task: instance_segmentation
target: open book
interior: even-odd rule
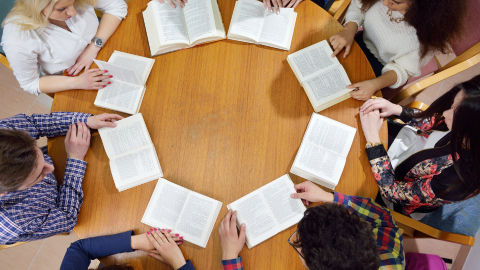
[[[207,244],[217,218],[222,205],[222,202],[210,198],[175,184],[165,179],[160,179],[157,184],[148,205],[141,222],[150,226],[162,229],[170,229],[174,232],[183,236],[185,240],[194,244],[205,248]]]
[[[339,62],[337,58],[331,58],[333,52],[326,40],[320,42],[289,55],[287,60],[297,78],[304,89],[315,111],[318,112],[336,104],[351,97],[350,92],[353,90],[345,87],[351,83],[343,67]]]
[[[227,38],[229,39],[258,44],[259,44],[289,51],[293,35],[297,15],[292,8],[280,8],[280,14],[272,13],[264,7],[263,3],[255,0],[240,0],[236,2]]]
[[[199,44],[224,39],[226,38],[225,31],[217,1],[215,0],[191,0],[187,2],[183,8],[174,0],[176,8],[171,7],[167,0],[162,4],[156,0],[152,0],[148,4],[147,8],[143,13],[144,22],[147,34],[151,55],[154,56],[170,52],[181,49],[192,47]]]
[[[296,192],[294,185],[288,174],[283,176],[232,203],[226,206],[228,209],[237,210],[237,225],[239,228],[242,223],[246,223],[246,245],[251,248],[268,239],[284,230],[296,224],[303,218],[303,214],[306,209],[300,199],[293,199],[289,196]]]
[[[143,118],[142,114],[137,114],[130,117],[120,120],[116,122],[117,126],[113,128],[109,127],[103,127],[98,130],[106,152],[110,160],[110,166],[115,185],[119,191],[125,190],[162,177],[163,173],[153,144]]]
[[[112,75],[111,83],[104,88],[99,90],[94,103],[95,106],[119,111],[131,114],[138,113],[142,102],[145,91],[145,84],[156,60],[117,51],[115,51],[107,62],[94,59],[94,62],[103,70],[108,70],[108,74]]]
[[[292,166],[290,172],[301,177],[314,182],[330,189],[334,190],[339,181],[341,175],[345,166],[347,156],[352,144],[356,131],[356,129],[316,113],[313,113],[304,136],[300,147]]]

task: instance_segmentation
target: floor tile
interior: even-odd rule
[[[455,58],[457,57],[453,51],[452,52],[445,54],[437,53],[435,56],[440,64],[442,65],[440,66],[445,66],[447,64]]]
[[[32,105],[27,114],[29,115],[36,114],[49,114],[50,112],[50,108],[44,105],[38,101],[35,101]]]
[[[57,235],[46,239],[36,258],[34,260],[29,270],[44,270],[59,269],[64,256],[67,249],[71,243],[76,241],[80,239],[72,232],[68,235]]]
[[[36,98],[36,96],[27,92],[23,91],[15,77],[12,70],[9,69],[3,65],[0,64],[0,80],[2,80],[9,85],[15,89],[22,92],[26,95],[30,96],[32,98]]]
[[[434,254],[438,255],[443,258],[454,259],[460,247],[460,244],[449,242],[431,238],[419,238],[405,237],[404,235],[404,249],[405,253],[413,252],[415,253]]]
[[[0,80],[0,96],[2,97],[0,100],[0,119],[12,116],[19,113],[27,113],[34,102],[34,98],[28,96],[24,93],[16,89],[9,84],[4,81],[5,80]]]
[[[44,239],[36,241],[30,242],[17,246],[0,251],[0,255],[1,269],[6,269],[27,270],[31,265],[34,259],[37,255],[42,245],[45,241]]]
[[[37,101],[44,105],[48,108],[51,109],[53,101],[53,100],[54,99],[47,95],[42,93],[42,94],[39,95],[36,100]]]

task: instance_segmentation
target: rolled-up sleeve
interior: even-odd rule
[[[359,27],[363,25],[365,17],[365,15],[361,10],[362,5],[361,4],[359,0],[352,0],[350,5],[345,16],[345,21],[344,25],[345,25],[349,22],[353,22],[357,23],[357,26]],[[357,30],[358,32],[358,28],[357,27]]]
[[[21,87],[25,91],[38,96],[41,93],[39,85],[40,79],[40,75],[37,64],[38,63],[37,59],[39,50],[39,44],[35,38],[36,36],[33,31],[22,31],[19,26],[12,23],[9,23],[5,25],[1,44],[5,52],[7,58],[15,76]]]
[[[410,52],[386,64],[382,70],[382,74],[392,69],[397,75],[397,79],[396,83],[388,87],[393,89],[397,88],[405,84],[410,79],[421,75],[421,68],[427,64],[433,57],[433,53],[428,54],[424,58],[420,59],[420,54],[419,49],[411,51]]]
[[[100,10],[107,14],[109,14],[113,15],[121,20],[122,20],[126,17],[127,13],[127,7],[128,7],[124,0],[98,0],[96,5],[95,8]]]

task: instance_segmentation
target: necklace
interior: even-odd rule
[[[404,18],[393,18],[392,15],[392,10],[389,9],[387,12],[387,15],[389,15],[391,23],[392,22],[401,23],[399,22],[404,21]]]

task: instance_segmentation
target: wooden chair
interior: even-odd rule
[[[343,0],[343,1],[338,8],[333,16],[338,22],[342,24],[344,20],[346,12],[350,4],[351,0]]]
[[[428,87],[444,80],[448,78],[472,67],[480,63],[480,42],[471,48],[463,53],[459,56],[443,67],[437,70],[433,75],[422,80],[403,90],[390,100],[391,102],[397,104],[405,100],[410,97],[415,96],[421,92]]]
[[[2,250],[13,247],[21,245],[26,243],[28,242],[17,242],[17,243],[9,245],[0,245],[0,250]]]

